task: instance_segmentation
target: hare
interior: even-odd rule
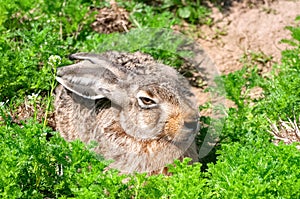
[[[144,172],[152,174],[165,172],[165,166],[172,163],[176,159],[181,159],[185,157],[191,157],[193,162],[198,161],[198,156],[194,139],[199,127],[198,122],[198,110],[193,100],[194,96],[187,81],[172,68],[166,65],[157,62],[150,56],[139,52],[133,53],[124,53],[113,51],[100,54],[78,53],[69,56],[73,59],[82,60],[74,64],[58,68],[56,80],[61,84],[56,88],[55,104],[56,128],[67,141],[79,139],[86,143],[94,140],[99,144],[94,148],[95,152],[100,153],[104,158],[113,160],[109,167],[117,169],[122,173]]]

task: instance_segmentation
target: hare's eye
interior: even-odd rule
[[[138,98],[143,102],[143,104],[147,105],[151,105],[156,104],[155,101],[149,98],[143,97]]]
[[[153,96],[150,95],[149,92],[147,92],[142,90],[138,92],[136,96],[137,102],[138,100],[138,105],[142,108],[147,109],[157,107],[159,103],[159,100]]]

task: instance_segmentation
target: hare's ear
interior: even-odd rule
[[[82,97],[90,99],[94,99],[107,98],[115,102],[114,95],[115,97],[114,91],[119,90],[120,85],[125,74],[121,71],[114,65],[104,58],[95,54],[79,53],[71,55],[71,58],[76,59],[82,59],[83,61],[67,66],[62,67],[57,69],[57,75],[56,80],[61,84],[67,89],[73,92]]]

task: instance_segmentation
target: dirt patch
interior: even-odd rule
[[[228,1],[221,11],[215,6],[211,7],[213,11],[212,16],[214,22],[212,26],[202,25],[197,31],[200,36],[197,40],[216,65],[221,74],[226,74],[241,69],[244,65],[249,66],[257,65],[262,75],[269,71],[275,62],[280,62],[281,58],[281,51],[291,47],[279,41],[290,38],[290,32],[284,27],[296,25],[295,19],[297,15],[300,15],[300,1],[292,1],[278,0],[272,1],[268,0],[262,1],[255,1],[245,0],[243,1]],[[209,95],[198,89],[193,89],[197,99],[197,104],[202,105],[209,100]],[[226,107],[235,107],[235,103],[227,99],[223,101]],[[261,88],[255,95],[261,95]],[[210,115],[206,112],[201,112],[201,115]]]
[[[300,13],[300,1],[292,1],[280,0],[276,1],[264,1],[264,4],[260,1],[252,1],[234,2],[229,6],[227,10],[220,11],[214,7],[212,16],[215,23],[211,26],[201,26],[201,38],[198,40],[208,54],[215,63],[220,71],[221,72],[226,74],[242,68],[243,64],[240,59],[252,53],[261,54],[261,55],[272,59],[266,61],[280,62],[281,56],[281,51],[289,47],[287,45],[280,42],[283,39],[290,38],[290,32],[284,27],[296,25],[295,19]],[[271,63],[267,66],[271,67]]]
[[[99,13],[96,15],[96,19],[91,25],[94,31],[107,34],[115,32],[128,32],[128,31],[131,27],[132,26],[129,20],[129,14],[124,8],[118,7],[118,6],[115,1],[111,1],[111,7],[109,8],[105,7],[101,9],[95,10],[93,10]]]

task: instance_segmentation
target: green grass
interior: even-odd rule
[[[0,102],[0,137],[0,198],[176,198],[300,198],[300,153],[294,145],[283,145],[275,146],[269,133],[270,125],[267,118],[274,122],[300,116],[300,57],[300,27],[289,27],[293,40],[283,40],[294,48],[282,52],[282,64],[273,66],[274,70],[266,77],[261,77],[254,62],[247,62],[242,70],[221,77],[218,81],[223,84],[226,91],[226,97],[234,102],[237,107],[226,110],[227,116],[220,122],[223,127],[219,134],[220,142],[217,148],[216,162],[188,165],[188,158],[181,162],[177,161],[169,167],[172,176],[148,176],[144,174],[128,175],[119,175],[116,170],[103,171],[110,162],[89,150],[92,146],[85,146],[81,141],[67,142],[47,126],[46,112],[42,122],[38,122],[36,115],[31,119],[17,124],[12,116],[18,105],[23,103],[27,95],[31,95],[30,104],[44,106],[44,111],[51,111],[53,89],[56,85],[54,77],[56,67],[72,63],[66,58],[69,54],[80,51],[102,52],[108,50],[125,50],[130,52],[138,50],[148,53],[160,60],[175,67],[179,67],[183,61],[179,57],[192,56],[188,51],[178,48],[186,41],[183,36],[175,42],[172,35],[166,29],[159,41],[154,42],[155,35],[160,33],[158,28],[167,28],[184,20],[195,24],[195,15],[190,14],[196,7],[193,1],[185,1],[189,6],[183,5],[181,1],[164,1],[168,6],[156,8],[145,1],[119,1],[121,5],[130,12],[132,22],[136,29],[124,35],[118,33],[108,34],[98,34],[92,31],[89,25],[94,16],[87,8],[109,6],[108,2],[81,0],[55,1],[32,1],[28,0],[12,1],[0,0]],[[262,87],[264,97],[260,99],[251,99],[248,94],[253,87]],[[252,59],[266,61],[268,58],[252,52]],[[211,118],[202,117],[203,122],[210,124]]]
[[[299,198],[298,187],[300,186],[299,175],[300,154],[294,145],[290,146],[282,145],[276,146],[272,143],[268,143],[263,139],[248,137],[246,145],[236,142],[228,144],[223,144],[219,154],[218,160],[216,164],[210,164],[207,174],[209,179],[207,186],[212,189],[209,190],[213,197],[220,198]]]

